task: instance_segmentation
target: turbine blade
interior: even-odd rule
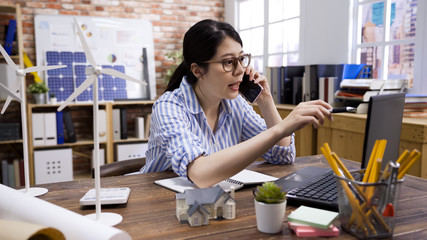
[[[81,30],[80,26],[77,21],[75,17],[74,20],[74,21],[78,31],[78,35],[82,44],[84,51],[89,62],[93,67],[96,67],[97,65],[91,53],[87,43],[85,39],[82,31]]]
[[[67,67],[66,65],[53,65],[51,66],[35,66],[27,68],[23,71],[26,73],[42,71],[45,71],[55,69]]]
[[[97,75],[93,74],[80,85],[66,100],[66,101],[59,106],[57,110],[58,112],[63,110],[68,104],[78,96],[92,84],[93,84],[93,82],[97,77]]]
[[[12,97],[8,96],[5,102],[1,111],[1,114],[5,114],[4,113],[12,100]]]
[[[20,70],[19,69],[14,62],[7,53],[1,44],[0,45],[0,51],[8,64],[14,71]]]
[[[148,84],[144,81],[142,81],[127,75],[114,69],[108,68],[103,68],[101,71],[102,73],[107,74],[124,79],[126,80],[135,82],[145,86]]]
[[[13,92],[8,88],[1,83],[0,84],[0,91],[5,92],[3,93],[7,94],[15,99],[19,102],[22,102],[21,98]]]

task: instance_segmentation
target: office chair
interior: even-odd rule
[[[100,177],[102,177],[117,176],[139,171],[145,164],[146,159],[144,158],[133,159],[129,160],[119,161],[107,164],[100,166]],[[92,168],[92,179],[94,176],[94,171]]]

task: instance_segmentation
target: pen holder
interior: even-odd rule
[[[403,179],[394,182],[385,180],[380,182],[370,183],[361,182],[338,176],[336,176],[337,182],[338,199],[339,213],[342,229],[350,233],[359,239],[369,239],[388,238],[393,235],[394,227],[394,222],[396,218],[398,200]],[[359,172],[362,180],[365,170],[360,170],[351,172],[353,174]]]

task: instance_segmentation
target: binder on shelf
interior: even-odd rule
[[[145,137],[145,132],[144,127],[145,129],[144,122],[144,118],[142,117],[138,117],[136,118],[135,119],[135,132],[136,138],[140,139],[144,139]]]
[[[334,98],[335,92],[339,89],[336,89],[337,77],[323,77],[319,78],[319,99],[323,100],[328,103],[331,104],[334,102]]]
[[[120,121],[120,109],[113,109],[113,139],[116,140],[120,139],[121,138],[121,134],[120,132],[121,128]]]
[[[126,139],[128,138],[127,125],[126,109],[124,108],[120,108],[120,139]]]
[[[13,187],[18,187],[22,185],[20,177],[19,162],[18,158],[13,160],[14,177],[15,186]]]
[[[72,120],[71,113],[68,111],[63,111],[64,124],[65,124],[66,135],[64,135],[68,137],[67,138],[63,140],[68,143],[73,143],[77,141],[76,137]]]
[[[99,141],[102,142],[106,142],[107,140],[107,119],[106,110],[98,110],[98,118],[99,136]]]
[[[57,144],[64,144],[64,134],[63,117],[63,112],[56,112],[56,120],[57,138]]]
[[[8,26],[6,35],[4,48],[6,52],[10,55],[12,54],[12,50],[13,42],[15,38],[16,28],[16,20],[12,19],[10,21],[9,19],[9,24]]]
[[[281,68],[281,80],[280,78],[281,83],[279,84],[283,90],[282,89],[281,94],[280,103],[289,104],[296,104],[293,102],[298,102],[298,103],[302,101],[302,98],[297,100],[293,98],[296,95],[301,95],[301,89],[299,89],[303,86],[299,83],[295,83],[294,85],[294,81],[300,81],[301,79],[302,78],[295,79],[298,77],[303,77],[305,71],[305,67],[303,66],[285,66]]]
[[[56,113],[54,112],[50,113],[44,113],[44,122],[45,126],[44,127],[45,141],[45,145],[56,145],[57,143],[57,131],[55,125],[56,127]]]
[[[302,86],[303,90],[303,101],[315,100],[319,98],[319,92],[318,94],[319,84],[319,77],[337,77],[337,83],[336,88],[339,89],[339,83],[341,82],[343,74],[343,64],[317,64],[315,65],[307,65],[305,69],[304,77]]]
[[[9,187],[14,188],[15,188],[15,176],[14,167],[13,163],[8,163],[8,181]]]
[[[33,113],[32,116],[32,131],[33,145],[36,146],[40,146],[45,145],[45,129],[44,131],[45,126],[44,117],[44,113]]]
[[[7,185],[5,186],[9,186],[8,175],[8,161],[4,159],[3,159],[1,163],[2,169],[2,184]]]
[[[294,77],[293,80],[293,87],[292,92],[293,90],[292,97],[292,104],[295,105],[300,104],[298,103],[302,102],[302,85],[303,77]]]

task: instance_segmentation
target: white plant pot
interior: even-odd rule
[[[270,204],[259,202],[254,199],[255,209],[256,215],[257,229],[261,232],[270,234],[274,234],[282,231],[282,227],[283,225],[286,208],[286,201],[280,203],[274,204]]]

